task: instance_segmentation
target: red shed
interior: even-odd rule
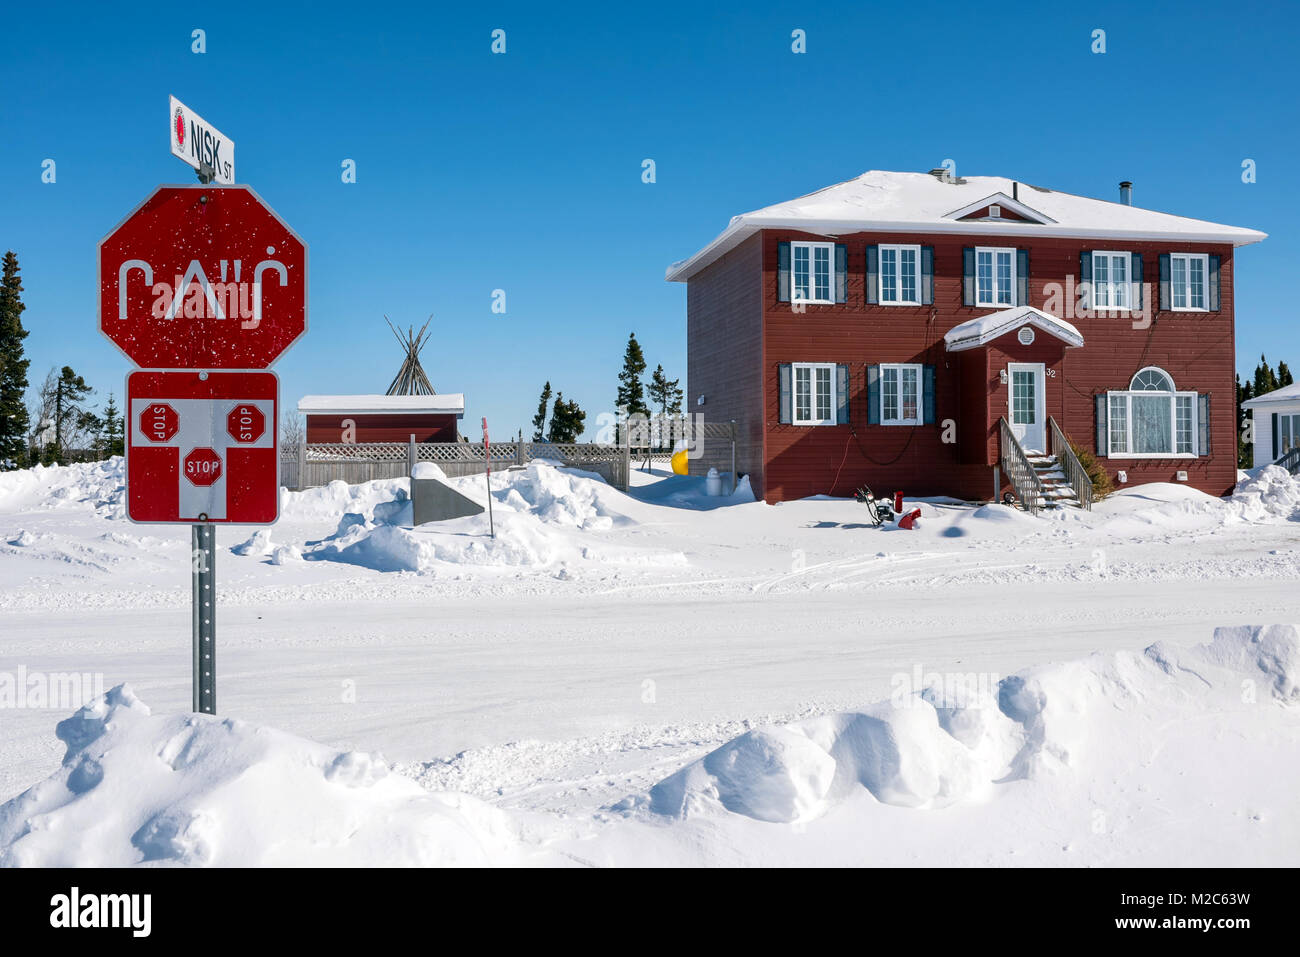
[[[298,410],[305,415],[305,440],[310,444],[408,442],[413,435],[416,442],[456,442],[459,437],[458,422],[464,415],[464,394],[403,395],[361,394],[357,395],[314,395],[304,397],[298,404]]]

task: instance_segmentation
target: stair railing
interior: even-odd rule
[[[1036,471],[1030,462],[1023,448],[1012,431],[1004,415],[999,420],[1000,446],[1000,465],[1007,476],[1023,509],[1031,514],[1038,514],[1039,502],[1043,500],[1044,489]]]
[[[1047,421],[1049,426],[1049,454],[1055,455],[1076,495],[1080,507],[1086,510],[1091,510],[1092,500],[1092,480],[1080,462],[1069,441],[1054,418],[1049,416]]]
[[[1275,460],[1272,464],[1285,468],[1290,474],[1295,475],[1300,473],[1300,446],[1291,449]]]

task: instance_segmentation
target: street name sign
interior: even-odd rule
[[[235,167],[234,163],[235,143],[178,100],[175,96],[169,96],[169,120],[171,153],[199,172],[210,174],[215,183],[229,185],[235,183]]]

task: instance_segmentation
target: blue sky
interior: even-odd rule
[[[117,11],[105,5],[12,5],[1,33],[0,247],[16,249],[22,263],[33,381],[52,366],[72,365],[105,395],[120,391],[128,363],[95,329],[96,241],[159,183],[192,183],[191,171],[167,152],[165,104],[172,93],[236,140],[238,181],[251,184],[311,245],[310,333],[276,364],[287,405],[305,393],[384,391],[401,358],[382,316],[417,326],[432,312],[437,333],[423,360],[436,389],[467,394],[466,433],[476,437],[484,414],[499,437],[526,428],[546,378],[594,417],[611,408],[624,343],[635,330],[650,363],[685,378],[685,287],[663,281],[664,267],[703,246],[734,215],[879,168],[921,171],[954,158],[959,173],[1001,175],[1110,200],[1120,179],[1134,180],[1137,205],[1264,230],[1271,238],[1237,253],[1238,368],[1249,372],[1261,351],[1300,366],[1294,292],[1298,195],[1291,168],[1300,149],[1295,103],[1297,28],[1286,8],[1242,3],[1042,6],[873,4],[655,4],[638,5],[415,5],[403,16],[362,4],[224,4],[207,12],[179,3]],[[489,52],[495,28],[506,30],[507,54]],[[807,32],[807,54],[790,52],[795,27]],[[1106,30],[1107,53],[1091,53],[1092,30]],[[1256,160],[1258,182],[1242,184],[1241,162]],[[341,183],[342,160],[357,162],[357,183]],[[491,313],[492,290],[506,290],[506,314]],[[207,53],[190,52],[195,28],[206,30]],[[645,158],[656,160],[657,183],[640,181]],[[57,182],[40,182],[46,158],[57,161]]]

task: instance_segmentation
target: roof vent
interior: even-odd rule
[[[1123,181],[1119,183],[1120,197],[1120,203],[1124,205],[1132,205],[1132,183],[1129,181]]]
[[[1001,206],[994,204],[988,208],[988,214],[990,218],[1001,218]]]

